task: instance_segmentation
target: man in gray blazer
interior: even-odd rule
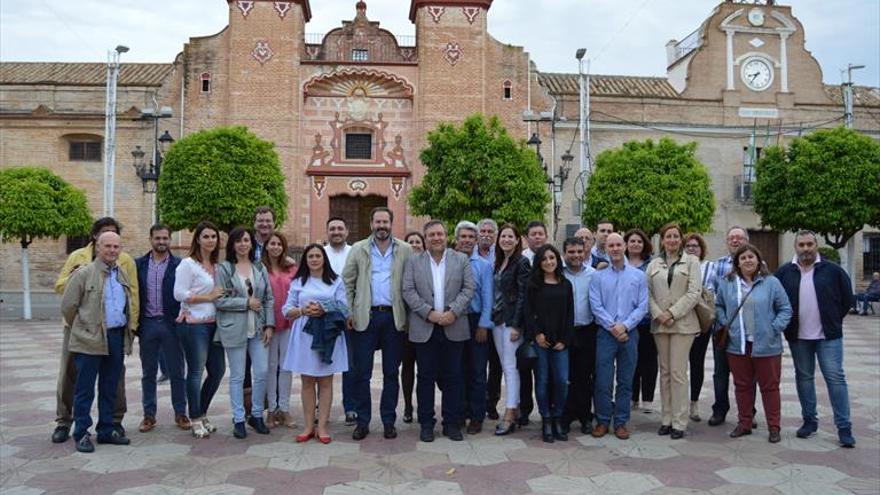
[[[405,264],[402,285],[403,297],[409,308],[408,317],[409,338],[416,346],[418,420],[421,426],[420,439],[425,442],[434,441],[434,414],[435,382],[439,385],[442,395],[443,434],[455,442],[463,440],[460,425],[463,413],[463,360],[464,342],[470,338],[468,315],[470,302],[476,288],[468,257],[447,247],[447,231],[441,221],[430,221],[424,227],[427,249],[419,255],[410,257]]]

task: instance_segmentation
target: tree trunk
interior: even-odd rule
[[[28,244],[31,242],[25,242],[24,240],[21,242],[22,246],[22,276],[23,298],[23,319],[28,320],[32,319],[31,297],[29,279],[29,269]]]

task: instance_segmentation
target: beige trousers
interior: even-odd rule
[[[688,385],[688,377],[689,355],[695,334],[654,333],[654,338],[658,352],[659,374],[661,402],[661,425],[671,425],[673,429],[684,431],[688,423],[689,390]]]

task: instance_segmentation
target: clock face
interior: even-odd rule
[[[764,21],[764,15],[761,10],[756,8],[751,10],[748,14],[748,20],[751,24],[755,26],[759,26],[763,25]]]
[[[770,62],[763,58],[757,57],[753,57],[746,60],[741,69],[741,78],[747,87],[755,91],[762,91],[770,87],[773,81],[773,70]]]

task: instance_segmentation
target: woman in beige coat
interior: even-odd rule
[[[695,337],[700,331],[698,319],[694,309],[699,299],[701,291],[700,264],[698,257],[682,252],[683,232],[678,224],[670,223],[660,229],[661,246],[660,255],[654,258],[646,270],[648,282],[650,310],[652,319],[652,330],[658,351],[658,359],[660,368],[661,418],[662,422],[658,434],[669,435],[674,439],[682,438],[688,422],[688,390],[687,373],[690,348]]]

